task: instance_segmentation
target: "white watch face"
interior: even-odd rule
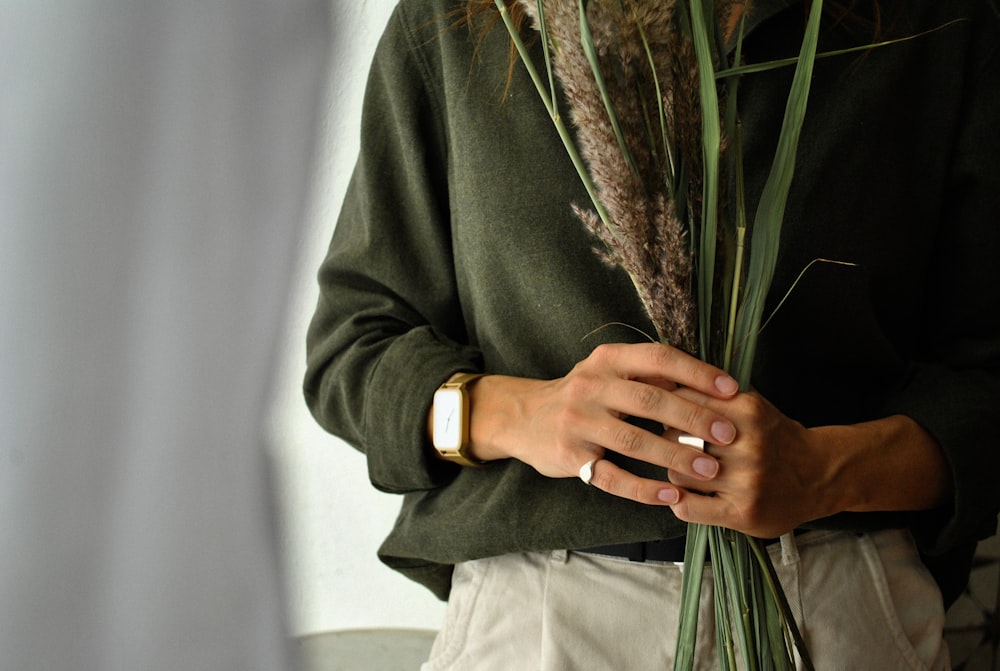
[[[462,443],[462,392],[457,389],[441,389],[434,394],[433,425],[433,441],[436,448],[440,450],[458,450]]]

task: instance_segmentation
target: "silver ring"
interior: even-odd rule
[[[702,451],[705,451],[705,442],[703,439],[685,434],[680,436],[679,435],[677,442],[683,445],[693,447]]]
[[[579,470],[578,475],[579,477],[585,484],[590,485],[594,474],[594,465],[601,459],[595,458],[583,464]]]

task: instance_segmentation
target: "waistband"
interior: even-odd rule
[[[685,557],[686,541],[686,535],[682,535],[675,538],[590,547],[573,550],[578,552],[625,558],[635,562],[657,561],[664,562],[683,562]],[[764,546],[780,543],[780,538],[763,539]],[[794,534],[798,535],[806,530],[795,529]],[[710,554],[706,548],[706,561],[710,561]]]

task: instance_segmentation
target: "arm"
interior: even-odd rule
[[[676,483],[714,496],[685,496],[673,510],[684,521],[726,526],[760,537],[776,537],[810,521],[846,512],[905,511],[929,510],[945,504],[953,494],[951,474],[943,451],[929,433],[908,417],[900,415],[853,425],[806,428],[781,414],[757,393],[741,394],[726,405],[689,391],[684,395],[730,416],[739,429],[737,439],[727,446],[712,446],[710,450],[720,463],[720,475],[707,487],[676,472],[670,475]]]
[[[937,553],[964,542],[981,539],[995,532],[1000,496],[995,479],[1000,467],[1000,265],[1000,142],[995,125],[1000,113],[1000,18],[993,8],[971,2],[974,28],[968,73],[963,73],[965,83],[961,122],[950,167],[939,238],[935,242],[935,263],[928,271],[925,323],[918,329],[918,347],[913,353],[912,374],[901,387],[889,394],[880,412],[886,416],[897,414],[907,415],[931,435],[944,454],[952,484],[944,507],[944,522],[916,530],[918,539],[927,551]]]
[[[670,347],[654,344],[602,345],[563,378],[547,381],[505,376],[485,376],[471,386],[470,450],[473,456],[484,461],[515,458],[529,465],[543,475],[554,478],[576,477],[582,464],[598,458],[591,484],[612,494],[651,505],[667,505],[679,499],[680,491],[671,483],[639,477],[602,458],[609,451],[684,473],[698,481],[711,480],[719,470],[716,460],[698,450],[625,422],[626,417],[638,417],[681,429],[686,433],[725,445],[736,435],[732,423],[716,410],[700,406],[677,393],[678,384],[700,390],[710,398],[729,399],[736,393],[737,382],[720,370]]]
[[[737,527],[764,528],[772,534],[805,521],[844,511],[933,510],[933,514],[908,516],[924,552],[939,553],[993,534],[1000,500],[995,482],[1000,465],[1000,292],[1000,225],[1000,146],[994,124],[1000,113],[1000,58],[997,45],[998,19],[993,10],[971,3],[963,9],[972,17],[954,37],[969,71],[954,70],[959,92],[947,105],[956,116],[938,155],[947,160],[938,182],[926,185],[940,190],[940,211],[926,212],[934,238],[884,238],[879,243],[910,250],[911,284],[884,291],[871,323],[900,362],[898,374],[873,389],[855,372],[860,419],[875,420],[848,426],[817,426],[808,430],[775,413],[762,399],[742,396],[729,410],[741,437],[730,447],[709,450],[722,455],[722,471],[715,484],[745,488],[739,477],[756,480],[739,511],[711,508],[714,501],[686,498],[676,510],[681,518],[708,521],[728,516]],[[767,511],[770,487],[797,493],[791,511]],[[907,292],[916,307],[905,319],[892,322],[885,309],[903,296]],[[811,389],[808,377],[801,377],[793,392],[806,405],[814,396],[831,395],[828,388]],[[909,236],[908,215],[892,220],[892,210],[884,210],[887,228]],[[917,191],[899,193],[902,211],[935,198],[910,200]],[[742,460],[735,454],[743,436],[759,446]],[[840,385],[835,394],[851,394],[852,385],[833,373],[832,380]],[[926,120],[912,126],[908,137],[917,137],[934,123]],[[772,473],[749,465],[766,454]],[[732,470],[744,467],[748,469],[728,482]],[[879,271],[889,277],[896,273],[890,265]],[[781,364],[779,356],[767,365]]]
[[[425,31],[433,35],[437,25],[424,26],[424,32],[414,30],[397,9],[380,43],[369,76],[361,134],[361,150],[328,254],[319,272],[320,297],[307,336],[307,369],[304,385],[306,400],[318,423],[366,453],[371,480],[380,489],[396,492],[426,490],[450,482],[455,470],[428,457],[422,427],[430,398],[439,381],[452,372],[481,366],[479,351],[468,343],[454,274],[449,227],[445,160],[446,148],[428,66],[411,42],[419,42],[431,56],[438,42],[425,40]]]

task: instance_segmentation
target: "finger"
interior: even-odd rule
[[[670,483],[640,477],[625,470],[605,459],[600,459],[594,465],[590,484],[610,494],[648,505],[668,506],[676,503],[681,500],[681,493],[679,489]]]
[[[577,426],[581,438],[587,442],[634,459],[656,465],[702,481],[714,478],[719,471],[719,465],[716,459],[706,455],[702,450],[665,439],[655,433],[643,429],[618,418],[608,415],[603,417],[583,418]]]
[[[715,409],[689,399],[682,394],[683,389],[673,392],[651,385],[631,380],[616,380],[607,384],[603,391],[606,405],[623,415],[649,419],[687,434],[715,444],[725,445],[730,443],[736,438],[736,428],[732,421]],[[699,398],[706,397],[699,394]]]
[[[691,493],[679,499],[677,503],[671,506],[674,513],[680,520],[689,523],[717,526],[722,526],[739,531],[745,531],[734,521],[734,517],[731,513],[728,501],[721,497]]]
[[[676,348],[656,343],[642,343],[625,345],[601,345],[591,356],[608,364],[621,377],[628,379],[662,380],[692,388],[717,398],[730,398],[738,392],[738,383],[721,369],[700,360]]]
[[[718,481],[718,477],[709,481],[703,478],[697,478],[691,477],[677,471],[672,470],[668,472],[668,478],[671,483],[682,489],[695,492],[699,494],[709,496],[714,495],[719,492],[723,484]],[[721,463],[719,471],[721,474],[722,468]]]
[[[724,496],[700,496],[686,491],[678,502],[670,507],[678,519],[690,523],[724,527],[759,538],[776,538],[793,530],[800,521],[787,517],[777,517],[755,514],[751,511],[743,510]]]
[[[687,388],[679,388],[675,393],[680,397],[692,403],[705,407],[713,407],[717,402],[715,398],[698,390]]]

